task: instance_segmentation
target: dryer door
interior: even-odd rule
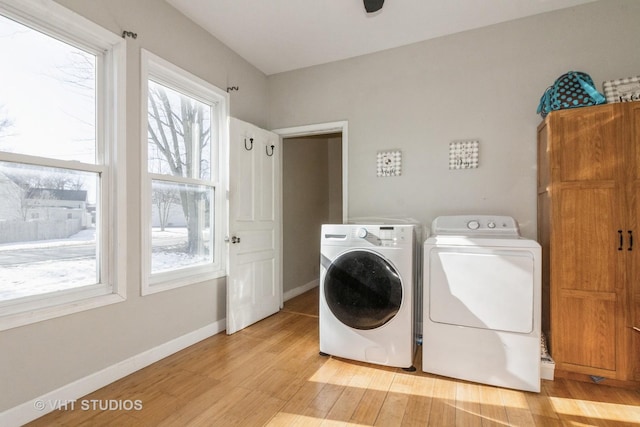
[[[453,247],[438,247],[429,251],[429,318],[434,322],[470,327],[528,334],[533,331],[534,326],[535,288],[536,284],[534,255],[530,250],[504,249],[457,246]]]
[[[325,300],[332,313],[343,323],[348,326],[357,329],[366,330],[378,328],[391,320],[399,312],[403,295],[401,278],[394,266],[381,256],[372,252],[361,250],[355,250],[340,255],[332,262],[327,271],[323,282]]]

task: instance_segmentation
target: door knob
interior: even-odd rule
[[[232,244],[240,243],[240,238],[236,236],[232,236],[231,241]]]

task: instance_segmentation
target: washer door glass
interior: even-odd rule
[[[324,296],[330,310],[342,323],[353,328],[365,330],[377,328],[388,322],[398,313],[402,300],[402,283],[399,275],[393,266],[382,257],[374,253],[367,251],[355,250],[339,256],[329,267],[324,280]]]

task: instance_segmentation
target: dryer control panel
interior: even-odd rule
[[[491,235],[497,237],[519,237],[520,235],[518,224],[516,220],[509,216],[473,215],[458,215],[456,216],[444,216],[438,217],[433,221],[432,226],[433,233],[439,235]]]

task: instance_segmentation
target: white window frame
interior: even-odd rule
[[[101,283],[96,285],[24,298],[0,306],[0,330],[4,330],[82,311],[124,301],[126,297],[126,212],[124,208],[126,203],[125,124],[125,106],[126,42],[121,38],[51,0],[0,0],[0,11],[3,15],[60,40],[96,54],[97,62],[97,123],[96,164],[88,164],[14,153],[0,152],[0,161],[89,171],[100,173],[101,219],[98,246]]]
[[[141,159],[142,189],[141,205],[142,277],[141,294],[145,295],[194,284],[226,276],[226,245],[224,239],[227,220],[227,193],[226,189],[228,141],[228,113],[229,97],[227,92],[219,88],[146,50],[141,49]],[[211,119],[212,129],[211,153],[218,160],[217,174],[210,177],[214,190],[214,223],[211,228],[216,231],[213,238],[213,248],[214,258],[213,263],[202,264],[169,271],[152,274],[151,261],[152,245],[150,227],[152,219],[151,186],[153,179],[162,179],[162,175],[151,174],[148,170],[148,83],[149,79],[175,90],[214,107]],[[198,183],[189,178],[178,179],[186,183]],[[218,143],[214,145],[214,138],[218,138]],[[214,154],[215,145],[219,150]],[[214,129],[218,130],[217,134],[213,134]]]

